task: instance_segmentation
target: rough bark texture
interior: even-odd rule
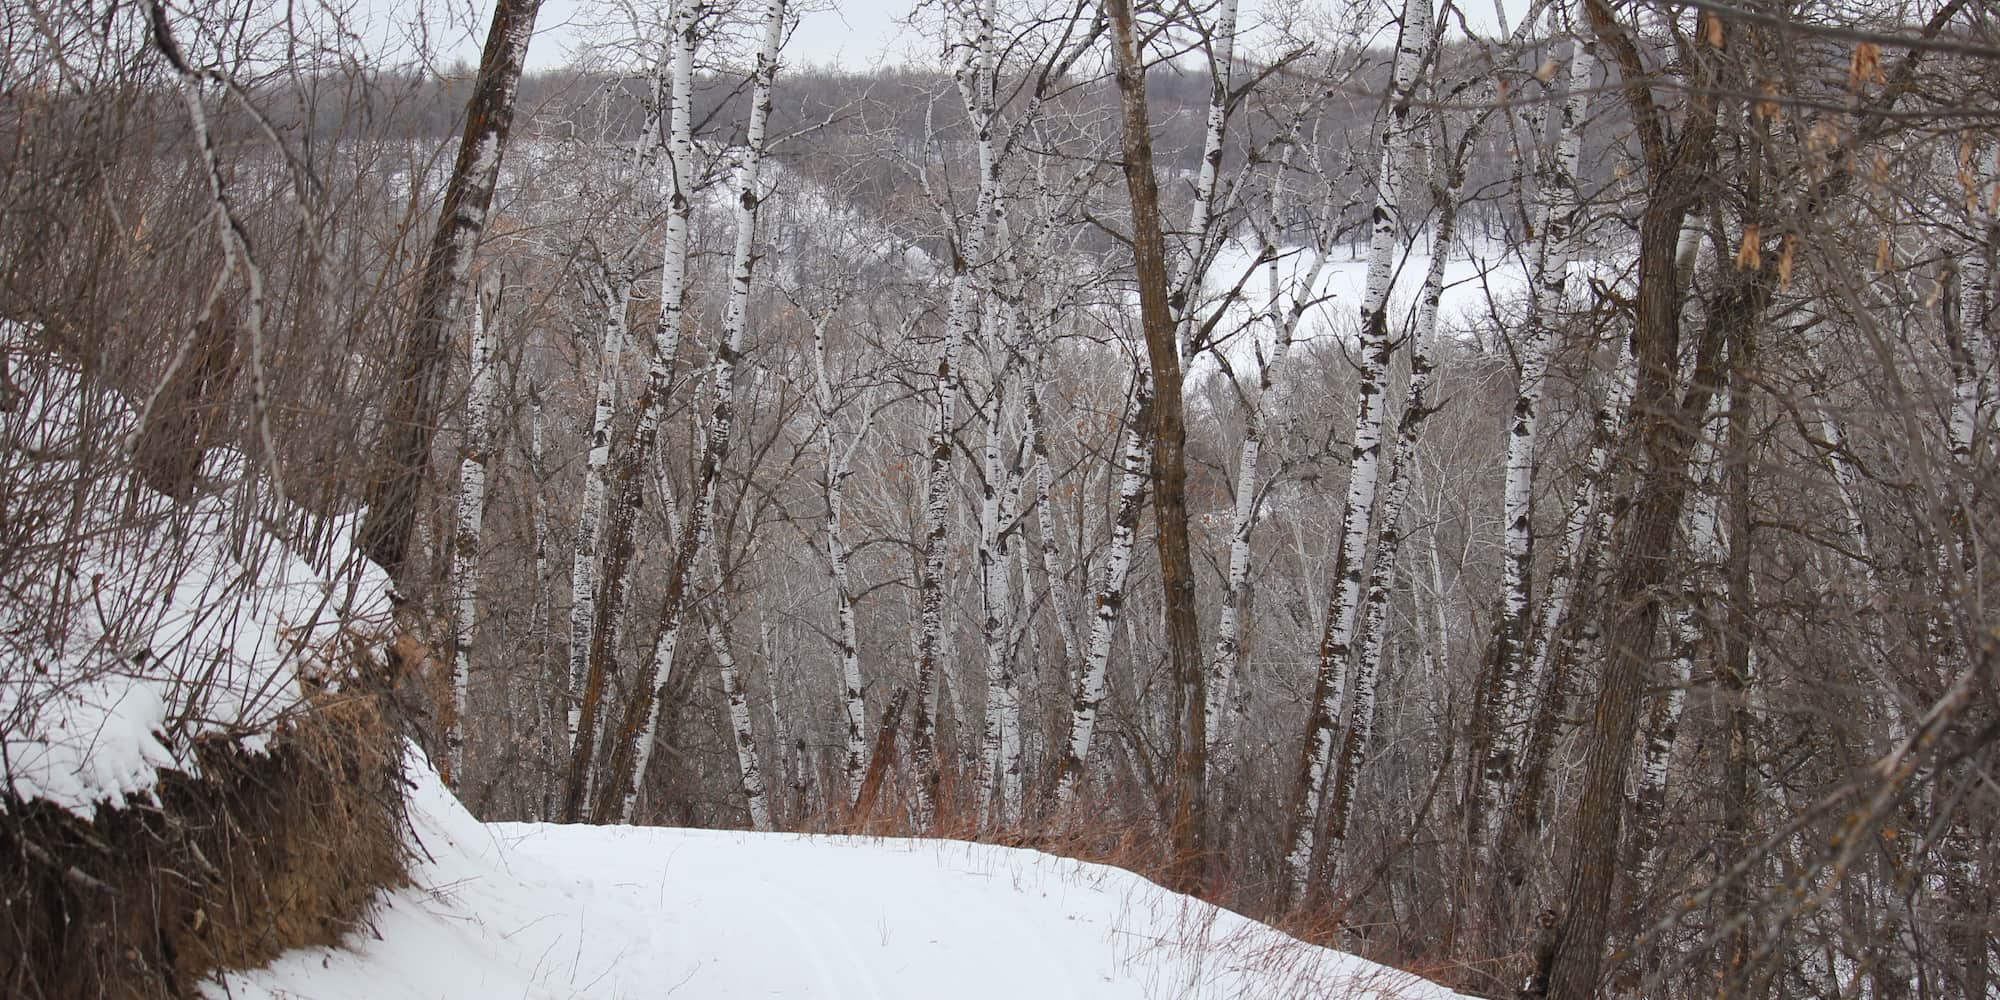
[[[1132,242],[1143,330],[1154,391],[1151,474],[1172,693],[1170,828],[1177,868],[1171,879],[1181,889],[1198,887],[1205,848],[1206,770],[1205,669],[1200,650],[1187,510],[1184,400],[1176,319],[1171,312],[1158,189],[1153,164],[1143,55],[1129,0],[1105,0],[1104,8],[1112,29],[1116,80],[1120,98],[1124,174],[1132,215]]]
[[[642,666],[615,745],[601,806],[613,809],[616,823],[631,818],[645,781],[686,614],[693,566],[709,541],[719,483],[731,451],[736,414],[735,381],[747,334],[749,300],[755,276],[755,243],[758,208],[763,197],[761,168],[787,9],[786,0],[771,0],[763,27],[763,40],[752,73],[752,95],[744,147],[736,170],[735,241],[721,336],[710,371],[712,400],[702,455],[665,586],[653,653]]]
[[[1376,186],[1366,283],[1361,304],[1361,367],[1348,490],[1342,511],[1340,543],[1335,555],[1334,578],[1316,659],[1314,692],[1300,762],[1296,769],[1285,841],[1289,900],[1306,903],[1310,877],[1321,855],[1321,826],[1335,741],[1343,714],[1351,646],[1362,597],[1368,541],[1372,534],[1378,487],[1387,374],[1393,348],[1388,319],[1393,263],[1400,244],[1399,194],[1414,132],[1412,103],[1423,53],[1429,42],[1431,9],[1428,0],[1406,0],[1394,71],[1394,102],[1383,119],[1383,149]]]
[[[470,314],[472,379],[467,402],[466,428],[459,477],[458,515],[453,547],[453,657],[451,669],[452,709],[445,725],[446,767],[441,774],[452,782],[464,776],[464,720],[468,717],[471,664],[476,624],[482,533],[491,448],[491,414],[495,401],[497,368],[494,347],[478,294],[474,295]]]
[[[165,495],[184,501],[192,496],[203,457],[217,441],[225,421],[230,393],[240,367],[236,354],[237,326],[228,312],[217,310],[197,321],[194,329],[145,407],[133,453],[135,468],[147,485]]]
[[[424,259],[409,321],[398,349],[376,457],[376,467],[364,493],[367,514],[358,537],[362,550],[406,587],[413,581],[407,555],[417,519],[419,495],[429,470],[432,444],[442,409],[449,329],[458,311],[474,253],[485,226],[513,118],[517,88],[541,0],[497,0],[469,105],[466,124],[429,248]]]

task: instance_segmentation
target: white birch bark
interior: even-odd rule
[[[1052,463],[1048,452],[1042,397],[1045,390],[1045,357],[1038,351],[1024,387],[1029,450],[1033,456],[1034,502],[1040,539],[1041,567],[1045,576],[1050,605],[1064,653],[1062,675],[1068,677],[1080,660],[1078,638],[1070,596],[1062,570],[1063,562],[1052,502]]]
[[[740,777],[740,783],[753,829],[767,832],[773,828],[765,781],[755,741],[748,697],[727,631],[716,614],[701,615],[719,669]]]
[[[597,576],[609,487],[612,430],[630,298],[630,283],[622,272],[602,264],[591,280],[595,294],[605,311],[599,345],[599,369],[584,477],[584,488],[572,560],[568,690],[573,698],[584,682],[596,620]],[[575,743],[579,724],[580,703],[571,701],[567,721],[569,743]]]
[[[1981,266],[1964,268],[1965,273],[1954,272],[1946,278],[1950,286],[1944,294],[1946,349],[1953,380],[1953,403],[1947,423],[1947,440],[1952,456],[1963,466],[1971,462],[1986,365],[1980,349],[1985,338],[1978,326],[1980,308],[1977,295],[1967,295],[1967,284],[1977,289],[1984,284]],[[1965,323],[1968,312],[1975,322]]]
[[[447,766],[445,776],[454,786],[464,778],[465,721],[469,710],[469,680],[475,632],[483,518],[491,440],[490,421],[496,387],[497,367],[494,348],[485,320],[482,298],[477,292],[470,297],[471,368],[472,378],[468,395],[465,439],[459,473],[458,515],[453,550],[453,658],[451,670],[452,712],[445,734]]]
[[[1136,371],[1131,395],[1126,408],[1119,464],[1119,488],[1105,568],[1093,602],[1091,627],[1072,705],[1068,741],[1057,789],[1058,807],[1067,812],[1072,809],[1087,774],[1096,721],[1105,696],[1107,670],[1115,628],[1125,599],[1125,588],[1151,468],[1151,445],[1146,428],[1150,425],[1153,388],[1144,364]]]
[[[1526,710],[1524,703],[1525,662],[1532,641],[1533,487],[1542,392],[1554,330],[1551,318],[1563,308],[1571,262],[1577,199],[1575,177],[1581,146],[1580,125],[1587,112],[1592,66],[1586,45],[1571,45],[1569,95],[1564,102],[1555,151],[1538,160],[1534,222],[1538,237],[1529,289],[1528,310],[1516,348],[1519,378],[1508,447],[1503,502],[1504,525],[1503,595],[1482,715],[1474,730],[1488,745],[1474,748],[1484,755],[1467,810],[1476,869],[1486,872],[1495,840],[1492,823],[1521,758]],[[1542,141],[1544,113],[1540,104],[1530,104],[1530,142]],[[1549,37],[1558,36],[1560,6],[1548,10]]]
[[[598,558],[603,561],[595,585],[604,598],[596,603],[583,678],[572,678],[571,759],[565,783],[562,818],[574,822],[586,821],[599,796],[596,748],[603,731],[607,675],[611,672],[627,598],[631,541],[644,488],[640,471],[647,463],[670,397],[685,310],[689,223],[694,181],[692,126],[693,57],[703,0],[673,0],[669,15],[668,57],[662,67],[672,76],[667,135],[668,203],[662,245],[660,308],[651,340],[646,379],[638,403],[639,412],[626,453],[620,458],[617,495],[606,514]]]
[[[1325,246],[1315,243],[1312,261],[1303,278],[1296,282],[1292,304],[1286,308],[1279,272],[1277,235],[1281,227],[1285,188],[1282,180],[1290,162],[1287,154],[1273,178],[1269,213],[1261,255],[1265,261],[1269,295],[1265,317],[1274,337],[1270,355],[1259,358],[1257,393],[1246,396],[1244,439],[1239,449],[1231,520],[1229,560],[1207,690],[1210,746],[1206,759],[1212,775],[1231,766],[1235,736],[1242,728],[1247,707],[1247,691],[1239,690],[1243,606],[1248,594],[1261,458],[1268,432],[1266,413],[1284,414],[1288,397],[1285,365],[1301,318],[1312,303],[1327,260]],[[1333,204],[1329,196],[1320,231],[1331,231]]]
[[[1205,121],[1203,149],[1190,211],[1189,238],[1169,289],[1176,298],[1178,348],[1183,358],[1190,357],[1202,346],[1190,342],[1208,270],[1215,249],[1217,202],[1229,115],[1239,0],[1221,0],[1211,36],[1210,98]]]
[[[988,231],[1005,218],[993,132],[994,85],[993,36],[995,7],[992,0],[982,0],[976,12],[969,52],[954,74],[976,135],[979,191],[972,225],[957,230],[945,338],[933,382],[937,400],[931,436],[924,513],[923,569],[919,580],[916,709],[912,730],[912,757],[918,771],[917,806],[921,823],[934,823],[937,813],[934,791],[937,772],[932,694],[937,685],[944,631],[944,577],[950,515],[952,430],[960,385],[962,348],[973,332],[977,294],[973,269],[980,264]]]
[[[1009,499],[1019,491],[1002,456],[1009,369],[1006,338],[994,310],[989,308],[986,323],[988,367],[996,373],[988,406],[982,464],[983,482],[979,526],[979,559],[982,601],[982,629],[987,685],[987,704],[983,722],[980,812],[982,819],[1007,828],[1018,818],[1020,773],[1020,701],[1010,660],[1013,606],[1011,588],[1012,532],[1009,526],[1016,504]]]
[[[821,444],[825,459],[826,550],[835,593],[836,639],[839,649],[845,731],[842,764],[849,806],[855,803],[861,792],[870,753],[863,679],[858,660],[858,636],[845,533],[845,485],[854,455],[868,436],[874,413],[872,405],[865,403],[860,427],[844,448],[836,444],[834,421],[835,403],[826,357],[826,329],[831,317],[821,317],[814,325],[812,352],[815,403],[820,412]]]
[[[1542,691],[1559,652],[1558,634],[1570,612],[1578,576],[1576,561],[1599,532],[1599,501],[1613,443],[1617,440],[1635,380],[1628,346],[1624,338],[1616,338],[1617,344],[1610,385],[1593,415],[1592,445],[1566,515],[1546,594],[1530,648],[1531,658],[1528,673],[1528,690]]]
[[[1387,610],[1397,576],[1402,537],[1401,522],[1413,478],[1411,471],[1421,439],[1422,424],[1432,411],[1428,399],[1435,368],[1433,356],[1446,261],[1455,242],[1462,188],[1459,169],[1451,167],[1449,181],[1431,186],[1438,216],[1431,239],[1432,254],[1419,294],[1417,324],[1411,335],[1412,348],[1409,380],[1379,517],[1380,527],[1359,630],[1360,639],[1353,705],[1337,773],[1337,783],[1329,809],[1326,875],[1330,879],[1337,869],[1358,784],[1359,772],[1373,737],[1378,687],[1385,643]],[[1441,133],[1442,121],[1433,117],[1433,126]],[[1422,159],[1421,147],[1412,158]]]
[[[751,104],[736,180],[735,215],[736,234],[728,297],[724,312],[722,340],[710,369],[712,405],[696,487],[686,505],[679,544],[670,573],[653,654],[639,676],[638,705],[644,708],[644,722],[632,737],[631,764],[617,821],[630,818],[643,785],[656,736],[665,688],[654,692],[654,684],[671,678],[675,651],[684,620],[688,577],[703,546],[708,542],[713,517],[716,488],[731,448],[735,410],[735,378],[745,339],[756,260],[754,250],[758,209],[763,197],[761,169],[788,0],[771,0],[763,26],[763,38],[754,69]]]
[[[1361,368],[1348,491],[1343,506],[1340,541],[1335,560],[1335,579],[1317,656],[1314,697],[1288,823],[1285,869],[1292,901],[1303,901],[1319,846],[1319,831],[1336,729],[1343,713],[1348,659],[1361,596],[1367,542],[1372,532],[1383,426],[1382,398],[1392,346],[1387,323],[1393,262],[1401,243],[1399,193],[1415,131],[1411,106],[1424,49],[1429,44],[1432,10],[1429,0],[1406,0],[1393,72],[1393,104],[1385,118],[1365,289],[1361,310]]]
[[[1548,762],[1568,707],[1570,677],[1594,631],[1596,615],[1586,615],[1576,621],[1576,595],[1579,585],[1590,585],[1609,537],[1611,512],[1602,501],[1613,446],[1619,436],[1633,389],[1636,371],[1625,340],[1620,337],[1607,391],[1593,414],[1592,443],[1581,479],[1577,484],[1566,516],[1547,591],[1538,615],[1525,689],[1534,692],[1534,705],[1525,722],[1520,771],[1499,841],[1510,852],[1509,865],[1526,856],[1540,827],[1540,810]]]

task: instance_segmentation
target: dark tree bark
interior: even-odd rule
[[[1673,566],[1677,525],[1690,485],[1686,466],[1711,396],[1722,317],[1711,313],[1700,345],[1697,369],[1684,397],[1678,375],[1683,297],[1675,260],[1680,231],[1714,155],[1715,102],[1712,97],[1691,96],[1678,135],[1669,135],[1668,115],[1655,102],[1642,58],[1631,35],[1602,0],[1585,0],[1593,33],[1612,53],[1624,99],[1638,133],[1649,187],[1639,233],[1637,292],[1633,306],[1632,354],[1637,365],[1637,384],[1622,451],[1638,463],[1640,477],[1633,504],[1615,526],[1605,611],[1606,662],[1598,700],[1586,736],[1586,751],[1566,895],[1568,907],[1548,961],[1547,996],[1555,1000],[1584,1000],[1596,994],[1619,858],[1619,831],[1625,805],[1626,778],[1662,605],[1661,588]],[[1761,310],[1758,300],[1736,303],[1741,311]]]
[[[1132,210],[1132,241],[1142,324],[1155,393],[1152,421],[1153,442],[1151,472],[1171,683],[1172,751],[1170,825],[1176,862],[1176,887],[1188,891],[1200,885],[1205,831],[1206,675],[1200,650],[1186,500],[1185,429],[1183,383],[1175,319],[1170,304],[1158,188],[1153,166],[1144,64],[1129,0],[1105,0],[1104,9],[1112,28],[1122,120],[1123,169]]]
[[[422,269],[410,319],[395,360],[373,472],[365,489],[366,518],[360,531],[360,547],[406,588],[410,585],[408,553],[442,407],[450,327],[457,316],[476,247],[484,231],[512,121],[519,80],[541,0],[497,0],[468,109],[465,130]]]

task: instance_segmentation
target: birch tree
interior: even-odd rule
[[[949,300],[943,343],[932,380],[935,406],[929,443],[923,518],[923,540],[917,604],[916,680],[911,753],[918,775],[918,813],[927,824],[937,819],[935,721],[931,705],[937,685],[945,633],[944,591],[952,479],[952,442],[957,400],[962,390],[961,358],[965,343],[973,336],[980,308],[976,269],[986,262],[987,243],[1004,219],[1005,209],[995,133],[995,91],[998,73],[994,0],[981,0],[962,29],[969,33],[953,75],[974,134],[978,188],[974,216],[968,225],[959,227],[948,209],[940,211],[953,240]],[[942,194],[933,188],[932,199],[944,206]]]
[[[751,718],[749,699],[725,624],[714,613],[700,613],[720,674],[732,739],[741,780],[741,788],[754,830],[767,831],[773,829],[771,810]]]
[[[584,474],[584,487],[572,557],[568,691],[579,692],[585,681],[597,619],[596,597],[605,510],[608,497],[614,413],[616,409],[631,287],[621,270],[602,262],[593,272],[591,286],[604,311],[597,353],[598,370]],[[576,744],[582,705],[572,701],[567,719],[568,743]]]
[[[1489,872],[1495,838],[1492,820],[1521,757],[1523,666],[1532,636],[1533,495],[1540,408],[1546,371],[1556,331],[1552,318],[1564,309],[1579,208],[1576,177],[1594,69],[1587,45],[1570,45],[1568,96],[1564,99],[1553,155],[1541,155],[1535,177],[1535,244],[1529,283],[1527,313],[1515,342],[1518,373],[1513,419],[1508,438],[1503,515],[1505,530],[1502,609],[1496,622],[1479,717],[1474,724],[1474,752],[1479,773],[1466,805],[1474,872]],[[1540,102],[1530,105],[1530,138],[1539,143],[1546,115]],[[1558,37],[1562,5],[1549,8],[1549,38]]]
[[[1383,152],[1377,177],[1366,281],[1361,307],[1361,366],[1348,489],[1342,510],[1340,542],[1334,560],[1334,579],[1317,656],[1314,687],[1302,758],[1296,774],[1287,824],[1285,869],[1291,902],[1303,902],[1320,847],[1319,832],[1336,731],[1345,708],[1347,665],[1362,593],[1367,544],[1372,532],[1384,418],[1383,401],[1392,347],[1388,317],[1393,262],[1401,241],[1400,198],[1414,143],[1420,140],[1421,118],[1412,107],[1431,30],[1432,10],[1428,0],[1406,0],[1393,67],[1391,101],[1382,123]]]
[[[360,531],[360,547],[407,588],[414,580],[406,559],[418,514],[418,498],[429,469],[431,446],[442,407],[448,331],[459,310],[474,254],[485,227],[515,112],[515,97],[541,0],[497,0],[467,110],[464,131],[422,267],[409,321],[400,341],[377,450],[377,469],[367,484],[365,504],[369,511]]]
[[[609,487],[610,501],[597,536],[598,562],[591,611],[588,658],[581,680],[572,679],[577,708],[564,787],[563,818],[570,823],[587,819],[598,796],[598,743],[606,709],[605,696],[626,614],[631,563],[635,554],[634,535],[643,504],[646,469],[671,398],[687,305],[690,207],[698,184],[693,137],[693,62],[700,24],[708,9],[703,0],[675,0],[668,13],[666,53],[654,73],[667,76],[666,179],[667,210],[663,225],[659,310],[650,341],[646,377],[635,405],[639,415],[621,448]]]
[[[1101,580],[1093,599],[1091,623],[1071,709],[1067,745],[1058,782],[1058,804],[1065,812],[1073,808],[1087,774],[1097,720],[1106,694],[1108,666],[1116,627],[1125,599],[1126,583],[1148,486],[1151,461],[1148,427],[1154,402],[1152,384],[1144,365],[1135,369],[1120,436],[1117,500],[1110,527],[1109,547]]]
[[[495,404],[497,366],[494,345],[486,323],[481,294],[473,294],[469,317],[472,378],[467,400],[466,431],[459,471],[458,511],[453,550],[453,657],[451,669],[452,711],[445,727],[446,760],[442,775],[449,784],[462,779],[465,772],[464,728],[470,712],[469,699],[471,664],[478,609],[477,601],[489,460],[492,453],[491,413]]]
[[[1435,172],[1429,191],[1436,217],[1431,236],[1431,255],[1419,293],[1414,328],[1410,333],[1410,369],[1405,398],[1388,469],[1375,554],[1358,631],[1354,703],[1344,736],[1326,823],[1329,859],[1325,865],[1327,881],[1335,875],[1340,857],[1335,853],[1346,841],[1361,768],[1374,734],[1377,694],[1386,639],[1388,607],[1399,570],[1403,518],[1424,421],[1435,411],[1428,398],[1436,367],[1434,354],[1446,263],[1456,239],[1463,185],[1462,149]],[[1442,117],[1429,115],[1434,150],[1445,151]],[[1425,158],[1421,150],[1413,152],[1413,162]]]
[[[641,668],[621,726],[609,789],[619,795],[615,815],[620,823],[631,816],[645,781],[664,699],[664,682],[670,678],[686,612],[690,575],[710,533],[719,478],[729,457],[736,412],[735,380],[749,325],[748,309],[754,281],[757,209],[764,196],[761,173],[779,55],[787,16],[787,0],[771,0],[762,24],[762,41],[752,73],[752,96],[744,143],[736,166],[735,243],[721,338],[709,373],[712,407],[704,428],[705,445],[669,569],[652,652]]]
[[[839,653],[844,723],[842,771],[847,787],[847,805],[857,802],[868,767],[869,744],[863,679],[859,659],[859,642],[846,539],[846,484],[856,453],[868,439],[875,413],[874,401],[863,398],[860,425],[844,444],[837,439],[835,421],[837,406],[827,362],[827,329],[838,307],[837,301],[828,311],[813,318],[811,357],[813,391],[824,458],[824,500],[826,511],[826,551],[835,600],[836,645]]]

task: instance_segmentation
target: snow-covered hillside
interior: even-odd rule
[[[654,828],[477,823],[422,762],[413,758],[412,830],[418,857],[413,886],[391,894],[344,950],[296,950],[264,970],[231,974],[208,994],[214,998],[293,1000],[606,997],[1035,998],[1319,997],[1444,1000],[1455,995],[1416,977],[1299,941],[1257,922],[1165,890],[1126,871],[1023,850],[948,841],[852,838]]]
[[[351,517],[327,523],[293,514],[279,527],[249,514],[238,489],[202,489],[183,504],[146,487],[120,451],[141,424],[136,406],[85,376],[75,364],[33,344],[29,330],[0,320],[0,380],[8,397],[0,408],[0,526],[5,526],[7,590],[0,612],[0,788],[25,801],[46,800],[88,819],[97,808],[150,798],[162,768],[198,774],[197,742],[220,738],[260,751],[280,718],[300,704],[302,672],[320,671],[358,645],[384,640],[391,627],[388,577],[354,551]],[[199,475],[204,483],[236,487],[255,477],[242,453],[221,447],[207,452]],[[317,542],[303,547],[291,536],[310,533]]]

